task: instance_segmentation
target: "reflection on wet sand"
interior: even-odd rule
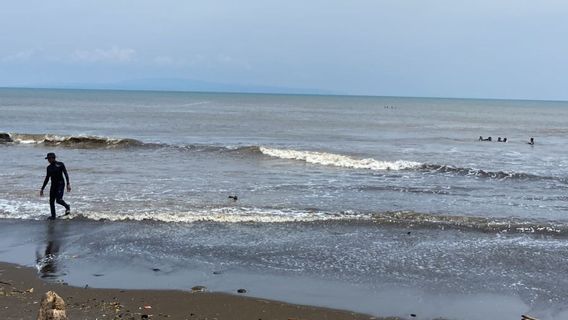
[[[36,250],[36,266],[42,278],[54,278],[58,276],[58,263],[62,240],[65,236],[66,230],[66,224],[61,221],[47,221],[45,242],[47,242],[42,254],[40,250]]]

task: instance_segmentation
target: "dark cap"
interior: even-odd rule
[[[56,157],[55,153],[50,152],[50,153],[47,154],[45,158],[45,159],[52,158],[56,158]]]

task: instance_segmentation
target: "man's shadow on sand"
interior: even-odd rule
[[[41,278],[56,278],[62,274],[58,274],[59,267],[60,253],[62,240],[66,237],[67,229],[67,223],[64,221],[59,221],[55,220],[53,221],[47,221],[46,226],[46,235],[45,239],[46,243],[45,249],[42,254],[41,250],[36,250],[36,265]]]

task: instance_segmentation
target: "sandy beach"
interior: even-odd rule
[[[100,289],[72,287],[63,283],[49,283],[38,278],[35,269],[6,263],[0,263],[0,308],[3,319],[35,319],[41,298],[45,292],[52,290],[58,293],[66,302],[68,318],[73,319],[143,319],[145,315],[154,319],[168,318],[173,319],[255,319],[330,319],[380,319],[372,316],[345,311],[289,304],[280,302],[218,293],[177,291]]]

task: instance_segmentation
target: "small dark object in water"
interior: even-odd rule
[[[93,274],[93,276],[98,277],[104,276],[104,274]]]
[[[416,314],[410,314],[411,317],[416,317]]]
[[[239,293],[245,293],[248,291],[245,289],[241,289],[243,288],[239,289],[236,291]]]
[[[191,288],[192,292],[202,292],[206,291],[206,287],[204,286],[195,286]]]
[[[219,275],[223,273],[220,271],[213,271],[214,276],[215,275]]]
[[[149,319],[149,316],[145,314],[142,314],[141,317],[141,319]]]
[[[411,232],[409,231],[408,230],[407,235],[411,235]]]
[[[232,195],[227,198],[231,199],[233,199],[231,200],[237,201],[238,199],[237,195]]]
[[[152,268],[152,271],[157,272],[162,271],[158,268]]]

